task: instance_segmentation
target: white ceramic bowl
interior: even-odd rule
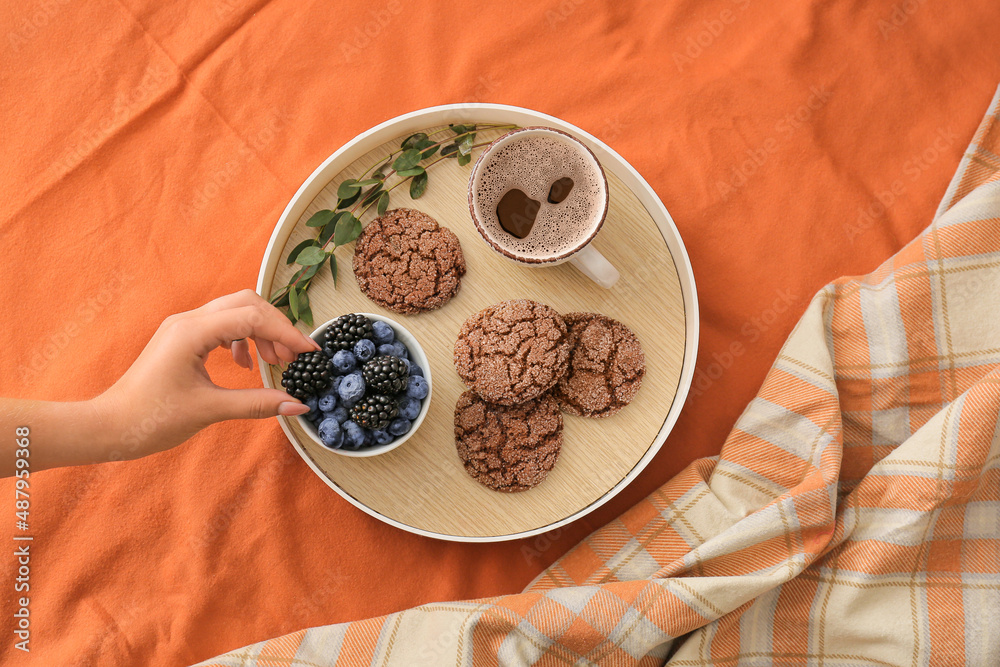
[[[332,449],[323,444],[317,429],[304,415],[295,417],[300,425],[313,441],[328,451],[348,457],[371,457],[391,451],[402,445],[415,433],[422,423],[429,409],[433,387],[431,372],[427,358],[418,341],[411,333],[396,321],[380,315],[369,313],[359,313],[374,321],[381,321],[392,327],[397,339],[406,346],[411,360],[423,370],[428,386],[428,394],[422,401],[421,410],[407,433],[386,444],[363,448],[359,450],[342,449]],[[336,317],[321,325],[310,334],[311,338],[321,345],[324,331],[334,322]]]

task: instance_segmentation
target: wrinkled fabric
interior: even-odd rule
[[[718,456],[699,460],[626,513],[592,534],[546,570],[520,595],[424,606],[380,618],[299,631],[200,663],[202,667],[243,667],[253,665],[588,665],[853,664],[876,665],[1000,665],[1000,391],[1000,115],[999,90],[934,220],[924,233],[869,275],[836,280],[815,296]]]
[[[399,531],[360,512],[328,488],[294,452],[275,421],[216,424],[177,448],[144,459],[38,473],[31,479],[31,654],[0,640],[3,665],[185,665],[298,629],[377,617],[426,603],[514,594],[587,535],[637,504],[696,459],[717,454],[813,294],[838,276],[868,273],[926,228],[1000,78],[999,5],[993,0],[947,2],[769,3],[734,1],[647,3],[580,0],[533,3],[400,1],[126,0],[0,2],[0,127],[3,131],[0,196],[0,395],[53,400],[85,399],[105,390],[130,365],[163,317],[254,284],[267,241],[284,206],[315,167],[358,133],[399,114],[442,103],[493,102],[521,105],[559,116],[606,141],[643,175],[668,207],[690,254],[701,308],[699,353],[693,389],[664,448],[623,492],[586,518],[532,539],[489,545],[439,542]],[[218,383],[234,387],[260,386],[260,377],[213,353],[207,366]],[[1,586],[0,636],[13,639],[16,590]],[[0,479],[0,493],[13,513],[14,482]],[[13,546],[0,552],[4,572],[15,571]],[[4,535],[18,533],[8,513]]]

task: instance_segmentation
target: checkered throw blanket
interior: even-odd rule
[[[521,594],[472,601],[431,604],[379,618],[304,630],[237,650],[201,664],[208,666],[283,665],[684,665],[1000,665],[1000,261],[1000,93],[965,155],[930,227],[869,276],[838,279],[816,295],[775,361],[760,391],[736,423],[718,457],[699,460],[618,519],[600,529],[546,570]]]

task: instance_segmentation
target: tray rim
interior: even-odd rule
[[[455,121],[480,120],[483,115],[489,116],[488,122],[527,124],[545,124],[573,134],[592,149],[606,169],[610,169],[634,194],[656,223],[672,256],[682,292],[685,320],[685,346],[678,386],[663,423],[653,442],[629,472],[617,483],[593,502],[560,520],[529,530],[500,535],[466,536],[430,531],[406,524],[372,509],[341,488],[316,465],[295,438],[285,417],[277,418],[284,434],[295,450],[318,477],[348,502],[372,517],[407,532],[447,541],[474,543],[500,542],[534,536],[566,525],[592,512],[613,498],[637,477],[659,451],[675,425],[693,381],[700,331],[699,307],[694,275],[686,248],[671,216],[655,191],[630,163],[600,139],[564,120],[529,108],[495,103],[461,103],[432,106],[406,113],[387,120],[357,135],[324,160],[306,179],[290,199],[276,223],[264,252],[255,290],[267,299],[264,289],[265,276],[272,274],[280,259],[275,247],[284,247],[294,225],[286,227],[289,220],[297,220],[313,200],[341,169],[374,148],[399,135]],[[273,388],[266,365],[258,353],[258,367],[264,387]]]

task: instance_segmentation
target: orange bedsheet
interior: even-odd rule
[[[1000,79],[1000,6],[989,0],[946,6],[912,0],[772,5],[745,0],[642,5],[574,0],[515,10],[507,3],[356,2],[243,4],[234,0],[176,3],[42,1],[4,4],[0,105],[5,151],[0,173],[0,246],[3,250],[0,341],[3,396],[82,399],[104,390],[129,365],[163,317],[254,283],[263,249],[279,213],[302,180],[332,151],[369,126],[415,108],[448,102],[491,101],[527,106],[563,117],[610,143],[648,179],[671,211],[691,254],[702,308],[702,340],[694,392],[664,450],[632,485],[601,510],[552,535],[500,545],[460,545],[419,538],[378,523],[333,494],[298,458],[274,421],[217,424],[176,449],[139,461],[44,472],[32,478],[31,654],[13,650],[14,582],[3,587],[2,664],[184,664],[303,627],[377,616],[425,602],[513,593],[589,532],[629,508],[695,458],[716,453],[814,291],[838,275],[868,272],[917,234],[930,218]],[[209,364],[214,377],[231,386],[253,386],[260,379],[218,355]],[[1,494],[11,504],[4,530],[14,535],[13,483],[4,479]],[[3,552],[5,572],[15,571],[14,546]]]

